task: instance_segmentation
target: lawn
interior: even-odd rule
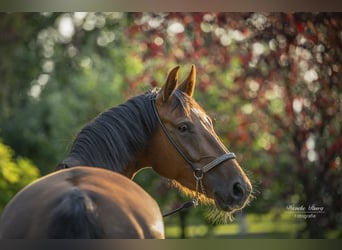
[[[244,218],[238,217],[231,223],[218,225],[207,225],[204,223],[192,222],[190,220],[186,227],[185,232],[187,238],[294,238],[296,233],[304,224],[303,220],[296,219],[292,213],[285,211],[275,210],[266,214],[247,214]],[[181,228],[175,219],[172,223],[166,223],[166,238],[179,238],[181,234]]]

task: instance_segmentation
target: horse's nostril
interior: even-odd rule
[[[241,183],[238,182],[233,185],[233,191],[232,195],[234,199],[239,200],[240,200],[244,197],[245,193],[245,191]]]

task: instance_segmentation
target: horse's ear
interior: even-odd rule
[[[195,86],[196,76],[196,69],[195,65],[192,65],[191,68],[191,70],[187,78],[179,85],[178,89],[179,89],[185,93],[186,93],[191,97],[193,94]]]
[[[162,89],[162,97],[163,102],[166,102],[172,94],[175,89],[177,88],[178,84],[178,76],[179,66],[177,66],[171,70],[168,74],[166,82]]]

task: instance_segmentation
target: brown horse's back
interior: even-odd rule
[[[6,207],[0,218],[0,238],[164,238],[164,231],[162,217],[158,205],[146,192],[131,180],[119,174],[103,169],[84,167],[75,167],[54,173],[40,179],[19,192]]]

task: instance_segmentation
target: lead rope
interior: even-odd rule
[[[166,217],[181,211],[182,210],[189,208],[195,205],[194,202],[194,200],[193,200],[186,202],[180,207],[176,209],[171,211],[171,212],[166,213],[161,216]]]
[[[175,209],[170,212],[163,214],[163,217],[166,217],[181,211],[188,208],[193,207],[191,206],[197,207],[199,204],[199,197],[200,195],[199,190],[199,186],[201,189],[203,194],[205,195],[205,191],[203,183],[203,178],[204,174],[202,171],[198,170],[193,172],[196,180],[196,187],[195,196],[193,200],[186,202],[181,206],[179,208]],[[201,174],[198,176],[196,173],[196,172]]]

